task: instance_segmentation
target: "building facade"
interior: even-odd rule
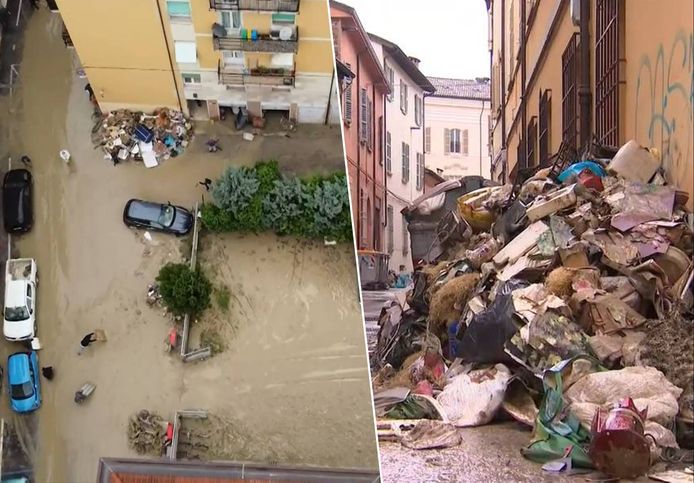
[[[472,80],[428,77],[437,92],[425,99],[425,116],[426,120],[425,141],[426,167],[437,173],[446,179],[453,179],[473,175],[490,176],[491,159],[489,145],[489,127],[491,107],[489,79],[483,78]]]
[[[391,93],[385,97],[383,132],[385,181],[386,191],[385,250],[390,256],[390,268],[397,272],[403,265],[406,271],[413,271],[407,222],[401,212],[407,205],[424,193],[424,131],[425,127],[424,98],[434,92],[433,86],[418,68],[419,60],[407,56],[396,44],[375,35],[370,34],[372,44],[386,75]]]
[[[386,200],[383,135],[384,117],[384,98],[391,92],[382,65],[354,9],[340,2],[330,1],[335,58],[354,76],[345,75],[340,87],[342,107],[343,133],[357,248],[361,250],[374,250],[380,252],[384,251],[385,205]]]
[[[102,109],[130,108],[147,111],[162,106],[188,111],[205,112],[211,118],[220,118],[220,108],[247,107],[252,114],[260,115],[267,110],[287,111],[290,117],[300,122],[319,123],[339,120],[328,11],[324,0],[119,0],[116,11],[111,3],[85,0],[58,0],[58,5],[70,37]],[[119,23],[107,20],[120,16],[128,21],[127,36]]]
[[[646,0],[486,0],[490,16],[490,40],[492,75],[492,137],[494,177],[499,180],[512,179],[520,169],[548,163],[563,145],[565,150],[580,153],[592,142],[615,148],[632,139],[643,145],[657,148],[661,153],[666,180],[690,193],[689,208],[693,207],[694,162],[694,4],[689,0],[669,0],[665,3]]]

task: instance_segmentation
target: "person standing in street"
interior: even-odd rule
[[[205,178],[204,181],[199,181],[198,184],[203,186],[206,190],[208,192],[210,191],[212,183],[212,180],[208,178]]]
[[[90,332],[90,333],[84,336],[80,342],[80,347],[78,351],[78,355],[81,355],[91,343],[96,341],[97,340],[96,335],[94,332]]]

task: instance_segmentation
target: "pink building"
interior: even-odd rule
[[[339,2],[330,1],[335,56],[346,75],[342,76],[341,89],[342,112],[348,172],[353,213],[358,249],[383,251],[385,219],[384,151],[383,114],[385,96],[390,92],[387,79],[367,34],[353,8]]]

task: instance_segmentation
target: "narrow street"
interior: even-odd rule
[[[343,161],[335,153],[340,131],[317,127],[283,136],[258,137],[250,144],[237,135],[224,135],[225,126],[203,126],[185,154],[150,170],[132,162],[114,167],[90,144],[91,108],[71,52],[62,45],[59,19],[43,9],[34,15],[27,29],[20,84],[11,102],[4,102],[1,116],[6,148],[15,161],[24,152],[31,157],[35,194],[35,227],[29,235],[13,239],[16,255],[36,258],[41,276],[37,312],[41,366],[54,365],[55,380],[42,380],[42,409],[27,418],[11,415],[5,400],[0,413],[20,433],[30,459],[34,459],[36,481],[94,482],[99,456],[137,457],[125,437],[129,416],[144,408],[170,419],[176,409],[205,408],[230,425],[238,439],[210,450],[210,457],[297,465],[372,468],[378,467],[360,310],[354,286],[356,275],[351,246],[328,247],[269,236],[203,235],[199,255],[204,270],[210,269],[213,283],[224,283],[232,293],[225,351],[206,361],[184,365],[175,354],[165,353],[164,342],[170,323],[159,308],[146,306],[146,289],[166,261],[179,261],[188,254],[185,240],[130,230],[121,223],[124,203],[132,197],[190,206],[207,194],[196,184],[200,179],[217,177],[225,167],[277,157],[283,170],[306,175],[316,170],[316,160],[329,171],[342,169]],[[105,329],[109,342],[93,344],[82,356],[77,356],[78,341],[92,329]],[[95,393],[82,407],[73,403],[74,392],[87,380],[98,385]],[[208,154],[205,147],[206,131],[221,136],[222,153]],[[68,165],[59,159],[58,151],[68,149],[73,157]],[[20,348],[3,341],[3,356]],[[208,315],[219,323],[220,315],[213,307]]]

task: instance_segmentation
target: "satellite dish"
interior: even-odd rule
[[[279,36],[280,40],[284,41],[288,41],[292,39],[293,35],[293,28],[288,26],[284,27],[282,27],[279,32]]]

